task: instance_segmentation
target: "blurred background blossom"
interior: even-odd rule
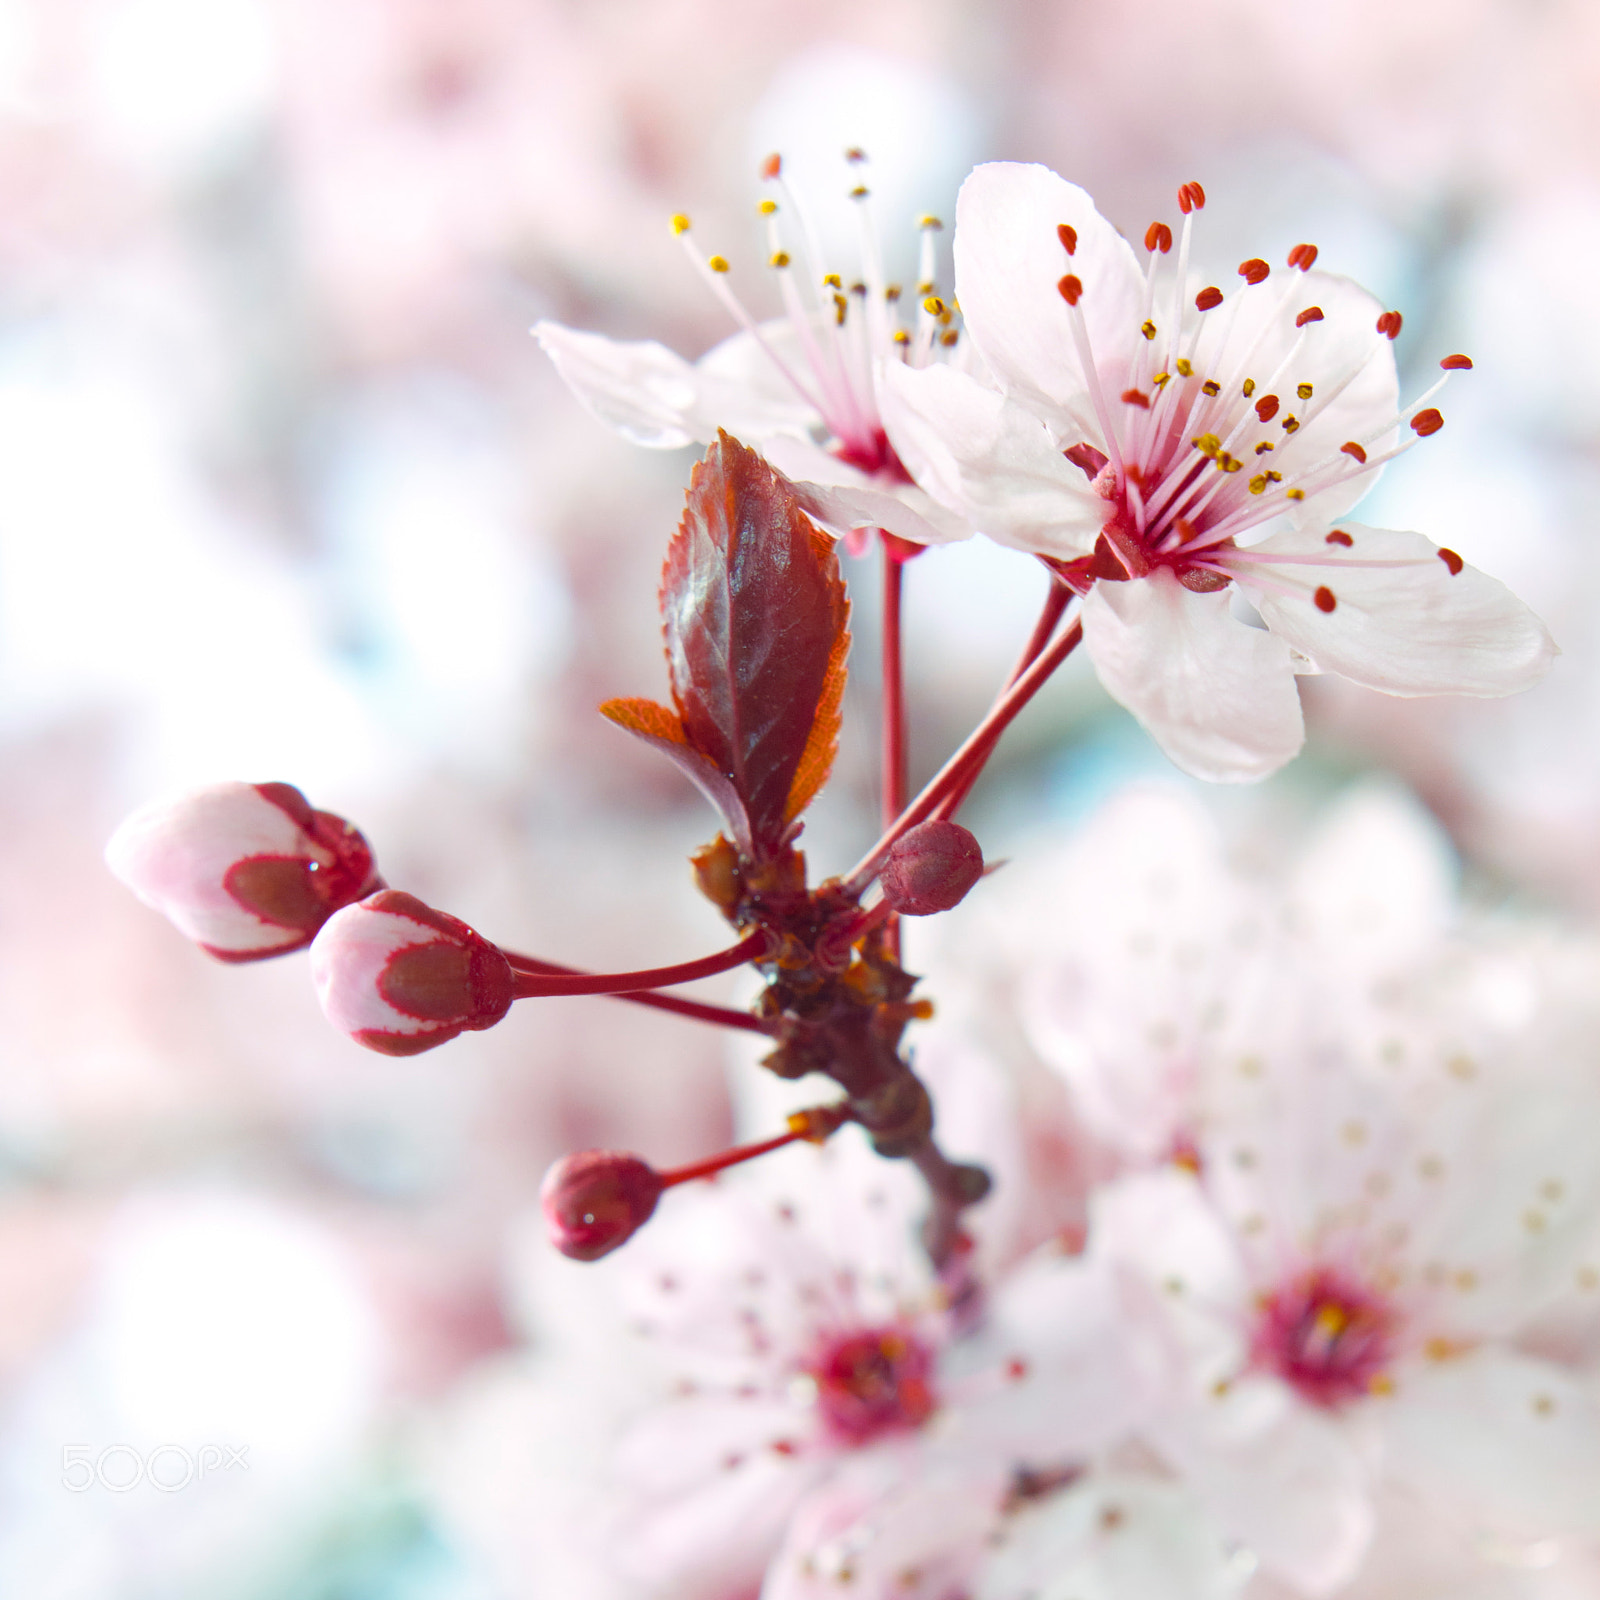
[[[1343,787],[1373,771],[1412,789],[1454,841],[1469,900],[1587,923],[1600,909],[1600,324],[1593,287],[1600,230],[1600,13],[1587,0],[1089,5],[1078,0],[807,0],[0,0],[0,1536],[0,1592],[88,1600],[202,1596],[498,1600],[510,1592],[472,1530],[516,1513],[514,1461],[541,1417],[485,1402],[550,1331],[526,1232],[546,1162],[578,1144],[642,1149],[663,1163],[705,1154],[734,1126],[719,1038],[605,999],[558,1002],[417,1061],[370,1057],[323,1024],[298,957],[242,971],[213,965],[108,879],[99,852],[115,821],[150,795],[224,778],[289,780],[366,830],[390,879],[523,949],[613,967],[677,959],[721,939],[682,862],[709,829],[692,794],[593,714],[598,699],[660,685],[653,591],[690,457],[636,453],[578,408],[526,332],[540,316],[697,354],[731,330],[665,226],[681,207],[751,301],[763,304],[756,166],[779,148],[831,240],[846,223],[844,146],[865,146],[885,246],[910,253],[917,214],[949,212],[965,170],[980,158],[1038,159],[1085,185],[1129,234],[1170,210],[1179,181],[1207,184],[1201,271],[1308,240],[1407,317],[1399,354],[1410,393],[1451,349],[1479,363],[1451,392],[1444,435],[1390,470],[1365,515],[1428,532],[1503,579],[1545,616],[1566,652],[1542,688],[1509,702],[1390,701],[1329,679],[1307,681],[1309,753],[1262,789],[1204,795],[1240,860],[1282,862]],[[1031,564],[977,541],[927,553],[908,569],[914,765],[927,774],[986,705],[1043,588]],[[989,855],[1024,857],[1128,781],[1172,770],[1082,670],[1070,670],[1016,730],[972,809]],[[844,759],[807,838],[815,864],[834,871],[868,843],[875,806],[870,603],[861,603]],[[249,1463],[172,1494],[63,1488],[63,1447],[248,1446]],[[1010,1027],[1003,931],[968,953],[951,1027]],[[1043,1234],[1071,1223],[1094,1159],[1064,1134],[1035,1163],[1064,1177]],[[1391,1538],[1359,1593],[1410,1594],[1411,1553]],[[1587,1594],[1529,1560],[1507,1595]],[[1578,1317],[1547,1336],[1592,1361],[1600,1336]]]

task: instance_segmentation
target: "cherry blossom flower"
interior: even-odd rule
[[[304,947],[338,909],[375,891],[380,885],[369,844],[351,824],[330,813],[313,810],[299,790],[285,783],[211,785],[143,808],[123,822],[106,847],[109,869],[147,905],[165,914],[178,929],[218,959],[235,962],[260,959]]]
[[[610,1507],[596,1531],[625,1575],[650,1594],[752,1594],[776,1557],[803,1566],[810,1543],[826,1544],[843,1506],[863,1509],[886,1484],[899,1484],[901,1501],[927,1493],[931,1506],[913,1510],[912,1542],[931,1530],[948,1537],[937,1508],[954,1491],[972,1500],[962,1527],[978,1530],[961,1551],[977,1554],[1019,1467],[1064,1473],[1119,1437],[1158,1401],[1167,1377],[1161,1350],[1131,1318],[1115,1273],[1053,1253],[1028,1261],[991,1292],[979,1290],[966,1262],[942,1279],[932,1272],[915,1234],[921,1199],[912,1173],[874,1160],[846,1132],[822,1150],[799,1146],[768,1165],[675,1193],[625,1251],[589,1270],[612,1278],[670,1393],[625,1427],[611,1475],[595,1496]],[[586,1381],[570,1363],[548,1379],[567,1386]],[[946,1592],[912,1587],[912,1597]]]
[[[1600,1211],[1600,1087],[1590,1066],[1596,951],[1518,928],[1446,930],[1438,846],[1402,807],[1361,795],[1330,826],[1280,902],[1237,881],[1182,805],[1145,800],[1083,841],[1074,860],[1100,859],[1100,882],[1056,901],[1062,921],[1087,925],[1126,971],[1120,985],[1101,990],[1077,940],[1041,953],[1029,1004],[1031,1036],[1077,1091],[1086,1116],[1136,1169],[1091,1197],[1091,1248],[1138,1270],[1161,1296],[1166,1326],[1189,1366],[1185,1397],[1143,1431],[1227,1531],[1304,1593],[1328,1593],[1347,1581],[1365,1558],[1379,1495],[1398,1485],[1484,1539],[1512,1549],[1600,1531],[1600,1398],[1581,1372],[1524,1346],[1542,1311],[1581,1284],[1600,1285],[1593,1254]],[[1171,842],[1152,864],[1146,844],[1155,829]]]
[[[317,996],[329,1021],[363,1045],[389,1055],[412,1055],[453,1039],[463,1031],[489,1028],[503,1019],[514,999],[514,974],[503,953],[466,924],[401,891],[385,890],[345,909],[329,920],[310,947],[310,970]]]
[[[589,411],[633,442],[655,449],[714,442],[720,426],[752,446],[795,483],[808,512],[837,531],[877,526],[918,545],[968,537],[970,528],[921,491],[900,463],[880,415],[878,372],[883,362],[914,367],[968,362],[954,308],[937,290],[935,241],[939,219],[923,217],[921,256],[914,296],[885,276],[866,186],[857,181],[850,193],[860,221],[860,256],[854,271],[845,275],[826,266],[802,202],[784,181],[780,158],[772,156],[762,168],[770,192],[758,205],[767,228],[768,264],[776,277],[785,311],[781,317],[758,322],[729,287],[726,257],[702,258],[693,245],[690,219],[680,214],[672,223],[692,262],[742,330],[691,363],[654,341],[620,342],[544,320],[533,330],[563,377]],[[853,166],[865,158],[852,150]]]
[[[1368,527],[1345,519],[1380,467],[1444,424],[1432,398],[1467,357],[1447,356],[1441,382],[1402,409],[1391,348],[1402,320],[1349,280],[1313,269],[1315,247],[1296,245],[1285,272],[1256,257],[1240,264],[1238,288],[1189,288],[1190,223],[1206,198],[1198,184],[1184,184],[1176,266],[1163,268],[1175,239],[1164,222],[1147,230],[1148,269],[1082,190],[1039,165],[982,165],[965,181],[957,207],[956,289],[967,331],[990,372],[882,367],[885,429],[913,476],[935,499],[999,542],[1048,557],[1082,597],[1084,641],[1106,688],[1187,772],[1223,782],[1260,778],[1284,764],[1304,741],[1295,672],[1327,669],[1389,694],[1501,696],[1529,686],[1547,671],[1555,649],[1542,623],[1503,586],[1417,533]],[[1257,609],[1264,631],[1234,614],[1235,590]]]

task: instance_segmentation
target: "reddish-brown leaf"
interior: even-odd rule
[[[806,518],[790,485],[756,454],[722,431],[694,472],[683,519],[669,549],[662,582],[661,603],[674,701],[689,745],[728,780],[748,816],[752,854],[768,855],[782,842],[789,824],[825,776],[836,731],[848,606],[833,544]]]
[[[598,708],[605,717],[667,755],[721,813],[736,844],[747,855],[753,854],[753,843],[745,808],[731,781],[710,760],[690,746],[683,724],[674,710],[643,698],[623,698],[606,701]]]
[[[785,822],[791,822],[802,814],[828,779],[837,751],[842,719],[843,697],[847,679],[846,661],[851,640],[850,634],[841,627],[831,653],[815,718],[792,783],[785,810]],[[813,538],[819,544],[818,559],[838,565],[831,538],[816,529]]]

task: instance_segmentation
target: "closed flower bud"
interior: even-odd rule
[[[460,920],[433,909],[409,894],[387,889],[336,913],[319,933],[310,950],[311,975],[321,1005],[330,1022],[369,1048],[398,1057],[415,1054],[450,1040],[463,1031],[488,1028],[503,1019],[514,997],[512,969],[500,950]]]
[[[891,848],[879,879],[885,899],[892,909],[904,915],[925,916],[948,910],[959,903],[982,874],[984,865],[981,849],[972,832],[948,820],[929,820],[907,831]]]
[[[651,1217],[664,1186],[662,1176],[636,1155],[604,1150],[575,1152],[552,1165],[541,1187],[541,1201],[552,1243],[565,1255],[583,1261],[597,1260],[622,1244]]]
[[[356,828],[335,814],[313,810],[299,790],[285,783],[212,785],[141,809],[119,827],[105,850],[110,870],[147,905],[163,913],[186,935],[219,959],[236,962],[260,959],[307,946],[332,913],[381,887],[369,845]]]

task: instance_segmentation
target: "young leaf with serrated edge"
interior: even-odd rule
[[[748,820],[748,854],[760,859],[775,853],[827,774],[837,737],[849,608],[832,541],[804,516],[792,487],[760,457],[720,430],[718,439],[694,470],[683,518],[669,548],[660,595],[673,698],[687,746],[702,756],[729,782]]]

